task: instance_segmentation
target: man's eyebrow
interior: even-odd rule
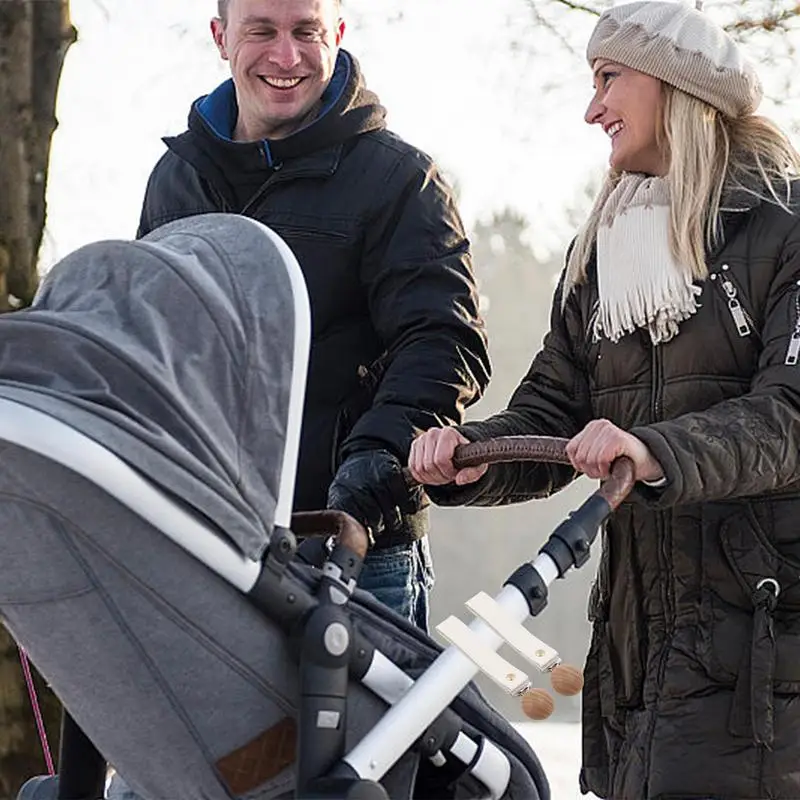
[[[266,25],[276,27],[277,23],[272,18],[258,15],[250,15],[242,19],[242,24],[247,25]],[[298,20],[293,23],[293,27],[298,27],[321,26],[320,20],[312,17]]]
[[[257,24],[271,25],[274,26],[275,24],[274,20],[268,17],[256,15],[250,15],[242,19],[242,24],[248,25]]]

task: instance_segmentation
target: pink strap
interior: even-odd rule
[[[44,724],[31,672],[29,660],[26,653],[22,647],[18,645],[21,663],[39,735],[49,776],[55,776],[55,771]]]

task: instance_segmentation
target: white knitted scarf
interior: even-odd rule
[[[614,342],[638,328],[647,330],[654,346],[668,341],[678,334],[679,324],[698,310],[696,298],[702,290],[693,284],[689,268],[676,263],[669,244],[670,206],[669,184],[666,179],[626,173],[611,194],[602,209],[597,236],[597,265],[599,305],[593,331],[594,337],[605,337]]]

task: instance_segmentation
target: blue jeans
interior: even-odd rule
[[[434,573],[427,535],[409,545],[402,545],[369,551],[358,584],[359,588],[369,591],[374,597],[424,631],[428,632],[429,594],[434,582]]]

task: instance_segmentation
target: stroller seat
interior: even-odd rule
[[[287,246],[266,227],[242,217],[208,215],[168,224],[141,242],[101,243],[80,250],[52,269],[31,309],[1,319],[4,347],[0,362],[0,607],[3,621],[62,701],[75,723],[136,792],[148,799],[295,797],[299,774],[322,763],[315,745],[340,738],[349,752],[363,741],[442,652],[435,642],[353,586],[358,567],[345,549],[320,568],[289,559],[298,522],[291,512],[310,332],[309,314],[300,270]],[[547,780],[530,748],[470,684],[448,706],[445,740],[394,750],[391,738],[376,751],[383,766],[373,776],[391,798],[444,797],[548,798]],[[342,621],[345,638],[324,638],[331,651],[347,657],[343,642],[371,660],[361,675],[351,666],[326,671],[307,650],[306,627],[318,612]],[[326,701],[343,687],[341,714],[324,711]],[[309,692],[309,676],[333,682]],[[294,604],[304,611],[292,618],[280,608]]]

